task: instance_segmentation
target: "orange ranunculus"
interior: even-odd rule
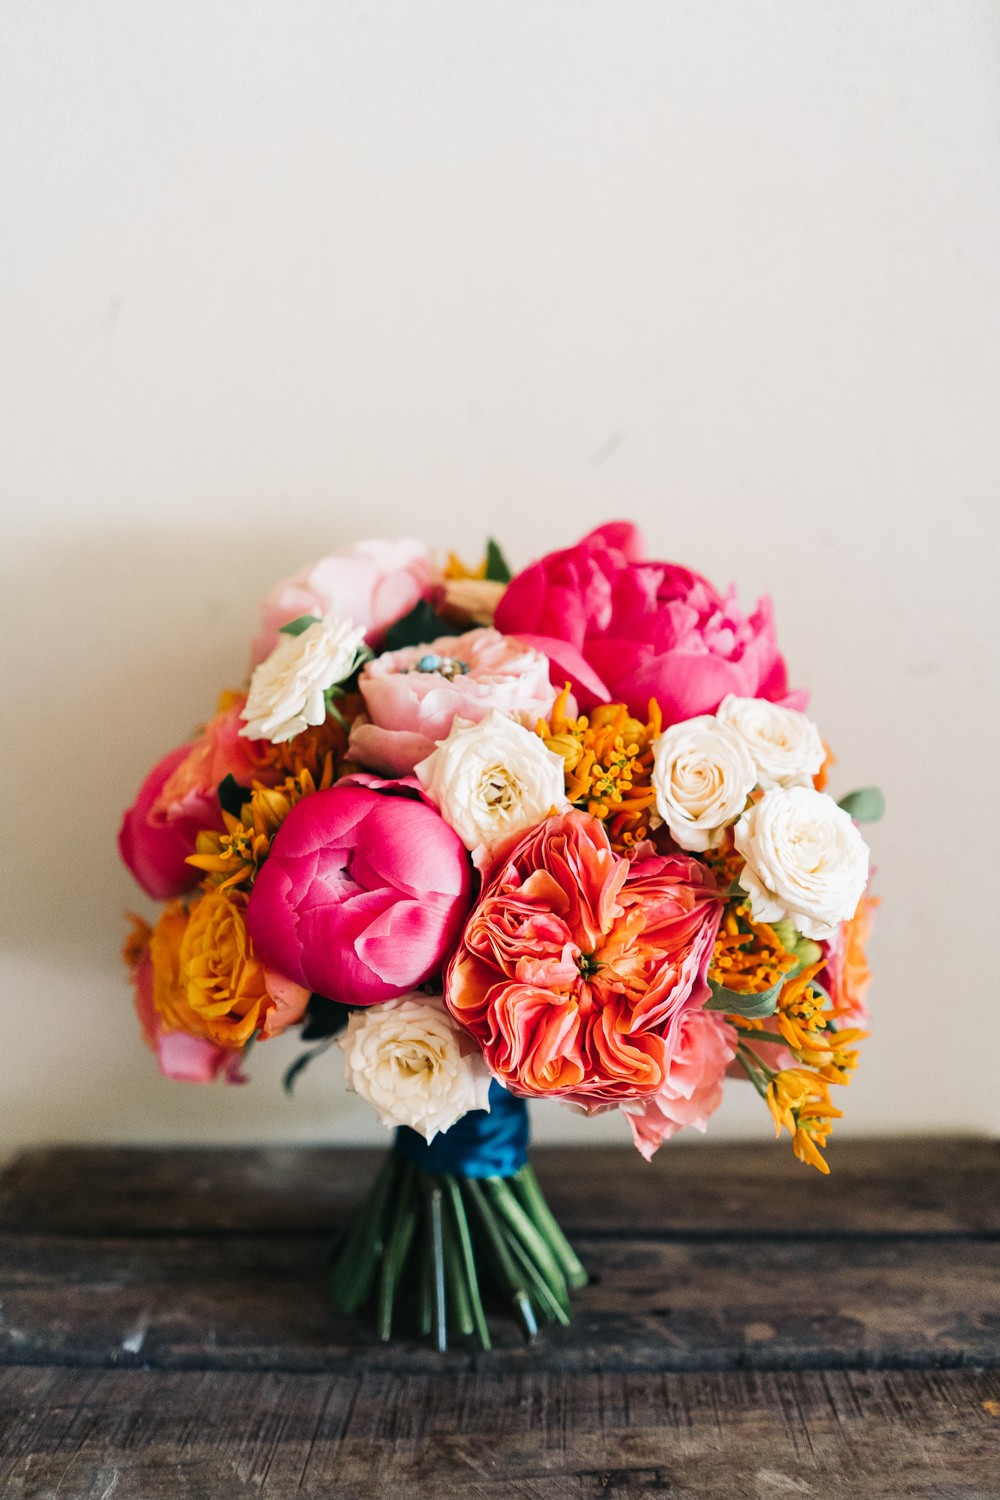
[[[517,1094],[563,1097],[585,1107],[646,1097],[663,1087],[683,1012],[707,999],[706,972],[722,908],[712,876],[705,866],[685,854],[631,861],[614,854],[601,821],[576,809],[550,818],[529,833],[494,867],[446,974],[445,997],[450,1012],[475,1035],[496,1078]]]
[[[244,921],[245,897],[209,888],[186,909],[180,900],[167,905],[150,939],[149,952],[153,970],[152,1003],[166,1031],[181,1031],[228,1048],[240,1048],[256,1033],[268,1039],[302,1018],[310,993],[267,967],[254,954]]]
[[[301,1018],[309,998],[309,991],[268,970],[255,954],[245,923],[246,898],[242,893],[209,887],[191,907],[179,953],[181,977],[187,1005],[201,1023],[204,1035],[219,1044],[241,1048],[256,1032],[269,1038]]]

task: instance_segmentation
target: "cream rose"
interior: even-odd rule
[[[772,788],[738,821],[734,833],[736,848],[746,862],[739,881],[749,895],[753,919],[768,922],[789,918],[803,935],[820,942],[833,936],[840,922],[853,916],[868,882],[869,850],[849,815],[828,796],[809,787]]]
[[[676,843],[685,850],[703,851],[719,844],[724,829],[741,815],[758,778],[754,763],[742,739],[713,715],[702,715],[671,726],[653,742],[654,762],[652,777],[658,811]]]
[[[818,728],[804,713],[778,705],[764,699],[738,697],[731,694],[724,698],[717,711],[717,719],[740,736],[752,757],[758,773],[758,784],[766,790],[776,786],[811,786],[815,775],[823,764],[826,752]]]
[[[569,806],[565,793],[565,771],[563,758],[546,747],[537,734],[495,710],[479,723],[456,719],[449,734],[430,755],[416,765],[415,774],[445,820],[479,862],[503,839],[536,825],[554,809],[560,811]]]
[[[346,1085],[374,1106],[382,1123],[388,1127],[407,1126],[431,1140],[471,1110],[487,1110],[491,1076],[476,1041],[452,1021],[441,1001],[417,993],[354,1011],[338,1041],[344,1053]]]
[[[246,703],[240,715],[246,726],[239,732],[244,737],[278,743],[290,740],[309,726],[324,723],[327,711],[324,695],[327,689],[345,680],[355,667],[365,630],[349,621],[328,616],[310,625],[298,635],[282,635],[271,653],[254,671]]]

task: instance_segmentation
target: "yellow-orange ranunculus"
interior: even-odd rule
[[[180,966],[187,1004],[203,1025],[205,1035],[220,1045],[243,1046],[257,1030],[269,1037],[303,1014],[309,993],[297,985],[282,995],[273,992],[283,988],[280,981],[272,987],[270,974],[255,953],[245,925],[245,898],[241,893],[208,888],[189,910],[187,926],[180,948]]]
[[[302,1017],[310,992],[265,967],[254,953],[244,920],[245,898],[239,894],[209,888],[186,909],[179,900],[166,907],[149,941],[153,970],[153,1004],[167,1031],[182,1031],[232,1049],[242,1048],[255,1033],[271,1038]]]

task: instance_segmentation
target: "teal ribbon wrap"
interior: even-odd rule
[[[433,1174],[449,1174],[466,1178],[511,1177],[526,1164],[529,1133],[527,1105],[524,1100],[513,1096],[493,1080],[489,1093],[490,1110],[469,1111],[446,1132],[438,1134],[429,1144],[419,1133],[402,1126],[396,1132],[394,1150],[422,1170]]]

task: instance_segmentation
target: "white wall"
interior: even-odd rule
[[[3,1023],[0,1069],[3,1145],[48,1139],[382,1139],[372,1117],[321,1063],[290,1102],[276,1085],[296,1043],[259,1047],[249,1090],[198,1090],[161,1081],[139,1040],[118,960],[122,907],[146,907],[115,859],[116,820],[147,767],[209,711],[219,685],[239,681],[259,594],[306,558],[361,535],[419,532],[469,555],[494,531],[519,563],[617,514],[640,519],[655,551],[775,598],[783,647],[840,759],[838,787],[880,781],[891,810],[873,836],[884,908],[875,948],[877,1021],[843,1130],[989,1129],[996,1126],[996,686],[1000,183],[1000,9],[990,0],[583,3],[579,0],[295,1],[8,0],[0,11],[0,478],[4,508]],[[618,1136],[617,1121],[582,1122],[552,1106],[535,1110],[538,1136]],[[717,1129],[768,1136],[755,1096],[734,1089]]]

